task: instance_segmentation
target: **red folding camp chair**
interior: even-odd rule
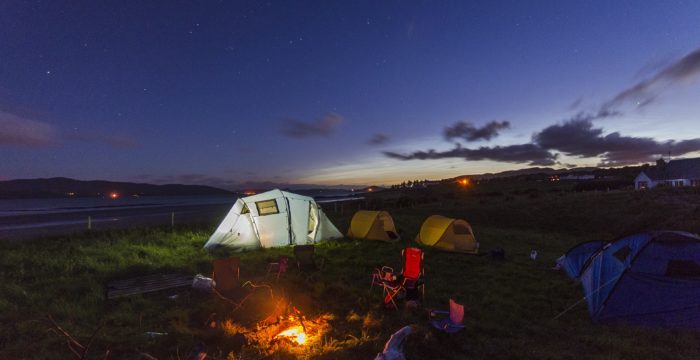
[[[423,265],[424,253],[418,248],[407,248],[402,251],[403,264],[402,271],[397,280],[391,281],[382,281],[385,293],[384,301],[385,305],[391,304],[394,308],[398,309],[395,299],[401,292],[406,293],[409,291],[417,290],[421,291],[422,297],[424,297],[424,283],[423,278],[424,274]]]

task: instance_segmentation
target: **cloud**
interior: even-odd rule
[[[104,144],[115,147],[132,147],[138,145],[137,141],[129,136],[117,134],[106,134],[101,132],[91,131],[78,131],[65,132],[50,124],[45,122],[25,118],[6,112],[0,111],[0,146],[25,146],[36,147],[56,145],[62,144],[66,141],[72,141],[91,142]]]
[[[601,165],[621,165],[652,161],[660,155],[670,152],[676,155],[682,155],[700,150],[700,138],[680,141],[671,140],[665,141],[660,141],[647,137],[641,137],[625,136],[617,132],[604,135],[604,128],[595,128],[590,119],[568,121],[561,124],[552,125],[533,135],[533,142],[543,149],[550,150],[556,150],[568,155],[582,158],[601,157]]]
[[[381,133],[379,133],[374,135],[366,142],[370,145],[380,145],[388,143],[390,140],[389,136],[386,135]]]
[[[400,160],[412,160],[416,159],[421,160],[453,158],[460,158],[470,161],[489,160],[501,162],[520,163],[527,163],[530,165],[543,166],[547,166],[556,164],[557,155],[550,152],[542,148],[535,144],[530,143],[528,144],[523,144],[503,146],[485,147],[474,149],[463,148],[458,144],[454,149],[441,152],[433,150],[423,151],[418,151],[408,154],[403,154],[392,152],[384,152],[385,156]]]
[[[54,126],[44,122],[27,119],[5,112],[0,111],[0,146],[10,146],[14,145],[35,147],[53,145],[58,143],[59,139],[58,133]]]
[[[510,128],[510,121],[491,121],[482,127],[481,128],[475,127],[472,123],[463,121],[455,124],[444,129],[443,134],[446,140],[450,141],[456,138],[462,139],[470,142],[482,140],[490,140],[493,138],[498,136],[500,131],[506,129]]]
[[[583,102],[583,97],[579,97],[571,103],[568,107],[569,110],[574,110],[578,108]]]
[[[385,156],[399,160],[457,158],[468,160],[489,160],[516,163],[528,163],[532,165],[556,165],[559,153],[581,158],[599,158],[601,165],[608,166],[633,164],[652,161],[661,155],[669,152],[678,156],[700,151],[700,138],[661,141],[650,137],[625,136],[618,132],[606,134],[603,128],[594,127],[593,121],[624,115],[620,110],[624,105],[632,103],[638,108],[651,104],[658,99],[662,90],[670,86],[695,79],[700,76],[700,49],[697,49],[666,66],[659,67],[655,74],[621,91],[604,103],[596,112],[580,111],[561,123],[549,126],[534,134],[530,143],[517,145],[488,147],[474,149],[462,148],[458,143],[456,148],[446,151],[417,151],[407,154],[384,152]],[[488,140],[498,135],[500,130],[511,127],[507,121],[493,121],[479,129],[469,122],[460,122],[444,129],[443,135],[446,140],[463,139],[467,141]],[[581,105],[581,98],[571,104],[572,109]]]
[[[645,106],[651,103],[658,97],[662,87],[690,80],[700,75],[700,49],[696,49],[672,63],[662,68],[652,76],[633,85],[623,90],[617,94],[610,100],[603,104],[602,109],[610,109],[618,107],[628,103],[634,103],[639,107]]]
[[[603,128],[593,126],[593,120],[604,117],[617,116],[616,112],[604,111],[594,114],[581,112],[563,123],[551,125],[534,134],[530,143],[515,145],[471,148],[463,148],[458,143],[455,148],[445,151],[430,150],[426,151],[416,151],[406,154],[394,152],[384,152],[385,156],[399,160],[429,160],[451,158],[459,158],[469,161],[487,160],[512,163],[526,163],[530,165],[547,166],[556,164],[573,167],[567,164],[561,164],[557,161],[559,153],[580,158],[599,158],[601,166],[614,166],[634,164],[653,161],[660,156],[669,152],[678,156],[700,151],[700,138],[684,140],[669,140],[661,141],[648,137],[625,136],[617,132],[606,134]]]
[[[341,115],[332,112],[328,112],[318,119],[316,121],[308,122],[292,119],[288,120],[283,130],[284,135],[294,138],[303,138],[316,136],[325,137],[332,135],[338,126],[342,123],[344,119]]]

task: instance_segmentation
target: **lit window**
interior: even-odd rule
[[[263,215],[277,214],[279,212],[276,201],[273,199],[274,200],[269,200],[257,202],[255,203],[258,211],[258,214],[262,216]]]

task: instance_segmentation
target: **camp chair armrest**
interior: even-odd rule
[[[449,311],[437,310],[430,310],[431,314],[449,314]]]
[[[439,315],[449,315],[449,311],[437,310],[429,310],[429,316],[430,318],[435,317]]]

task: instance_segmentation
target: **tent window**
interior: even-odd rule
[[[665,276],[670,277],[683,278],[687,278],[691,277],[693,278],[700,277],[700,266],[695,262],[691,260],[670,260],[667,265]]]
[[[247,204],[244,204],[243,208],[241,210],[241,214],[246,214],[250,212],[249,208],[248,208]]]
[[[468,227],[462,224],[453,224],[454,234],[459,235],[469,235],[470,233]]]
[[[259,216],[274,214],[278,214],[279,212],[276,201],[273,198],[272,200],[260,201],[255,203],[258,211]]]
[[[621,248],[614,253],[613,254],[614,258],[615,257],[622,262],[624,262],[627,258],[631,252],[631,250],[629,246],[623,246],[625,247]]]

